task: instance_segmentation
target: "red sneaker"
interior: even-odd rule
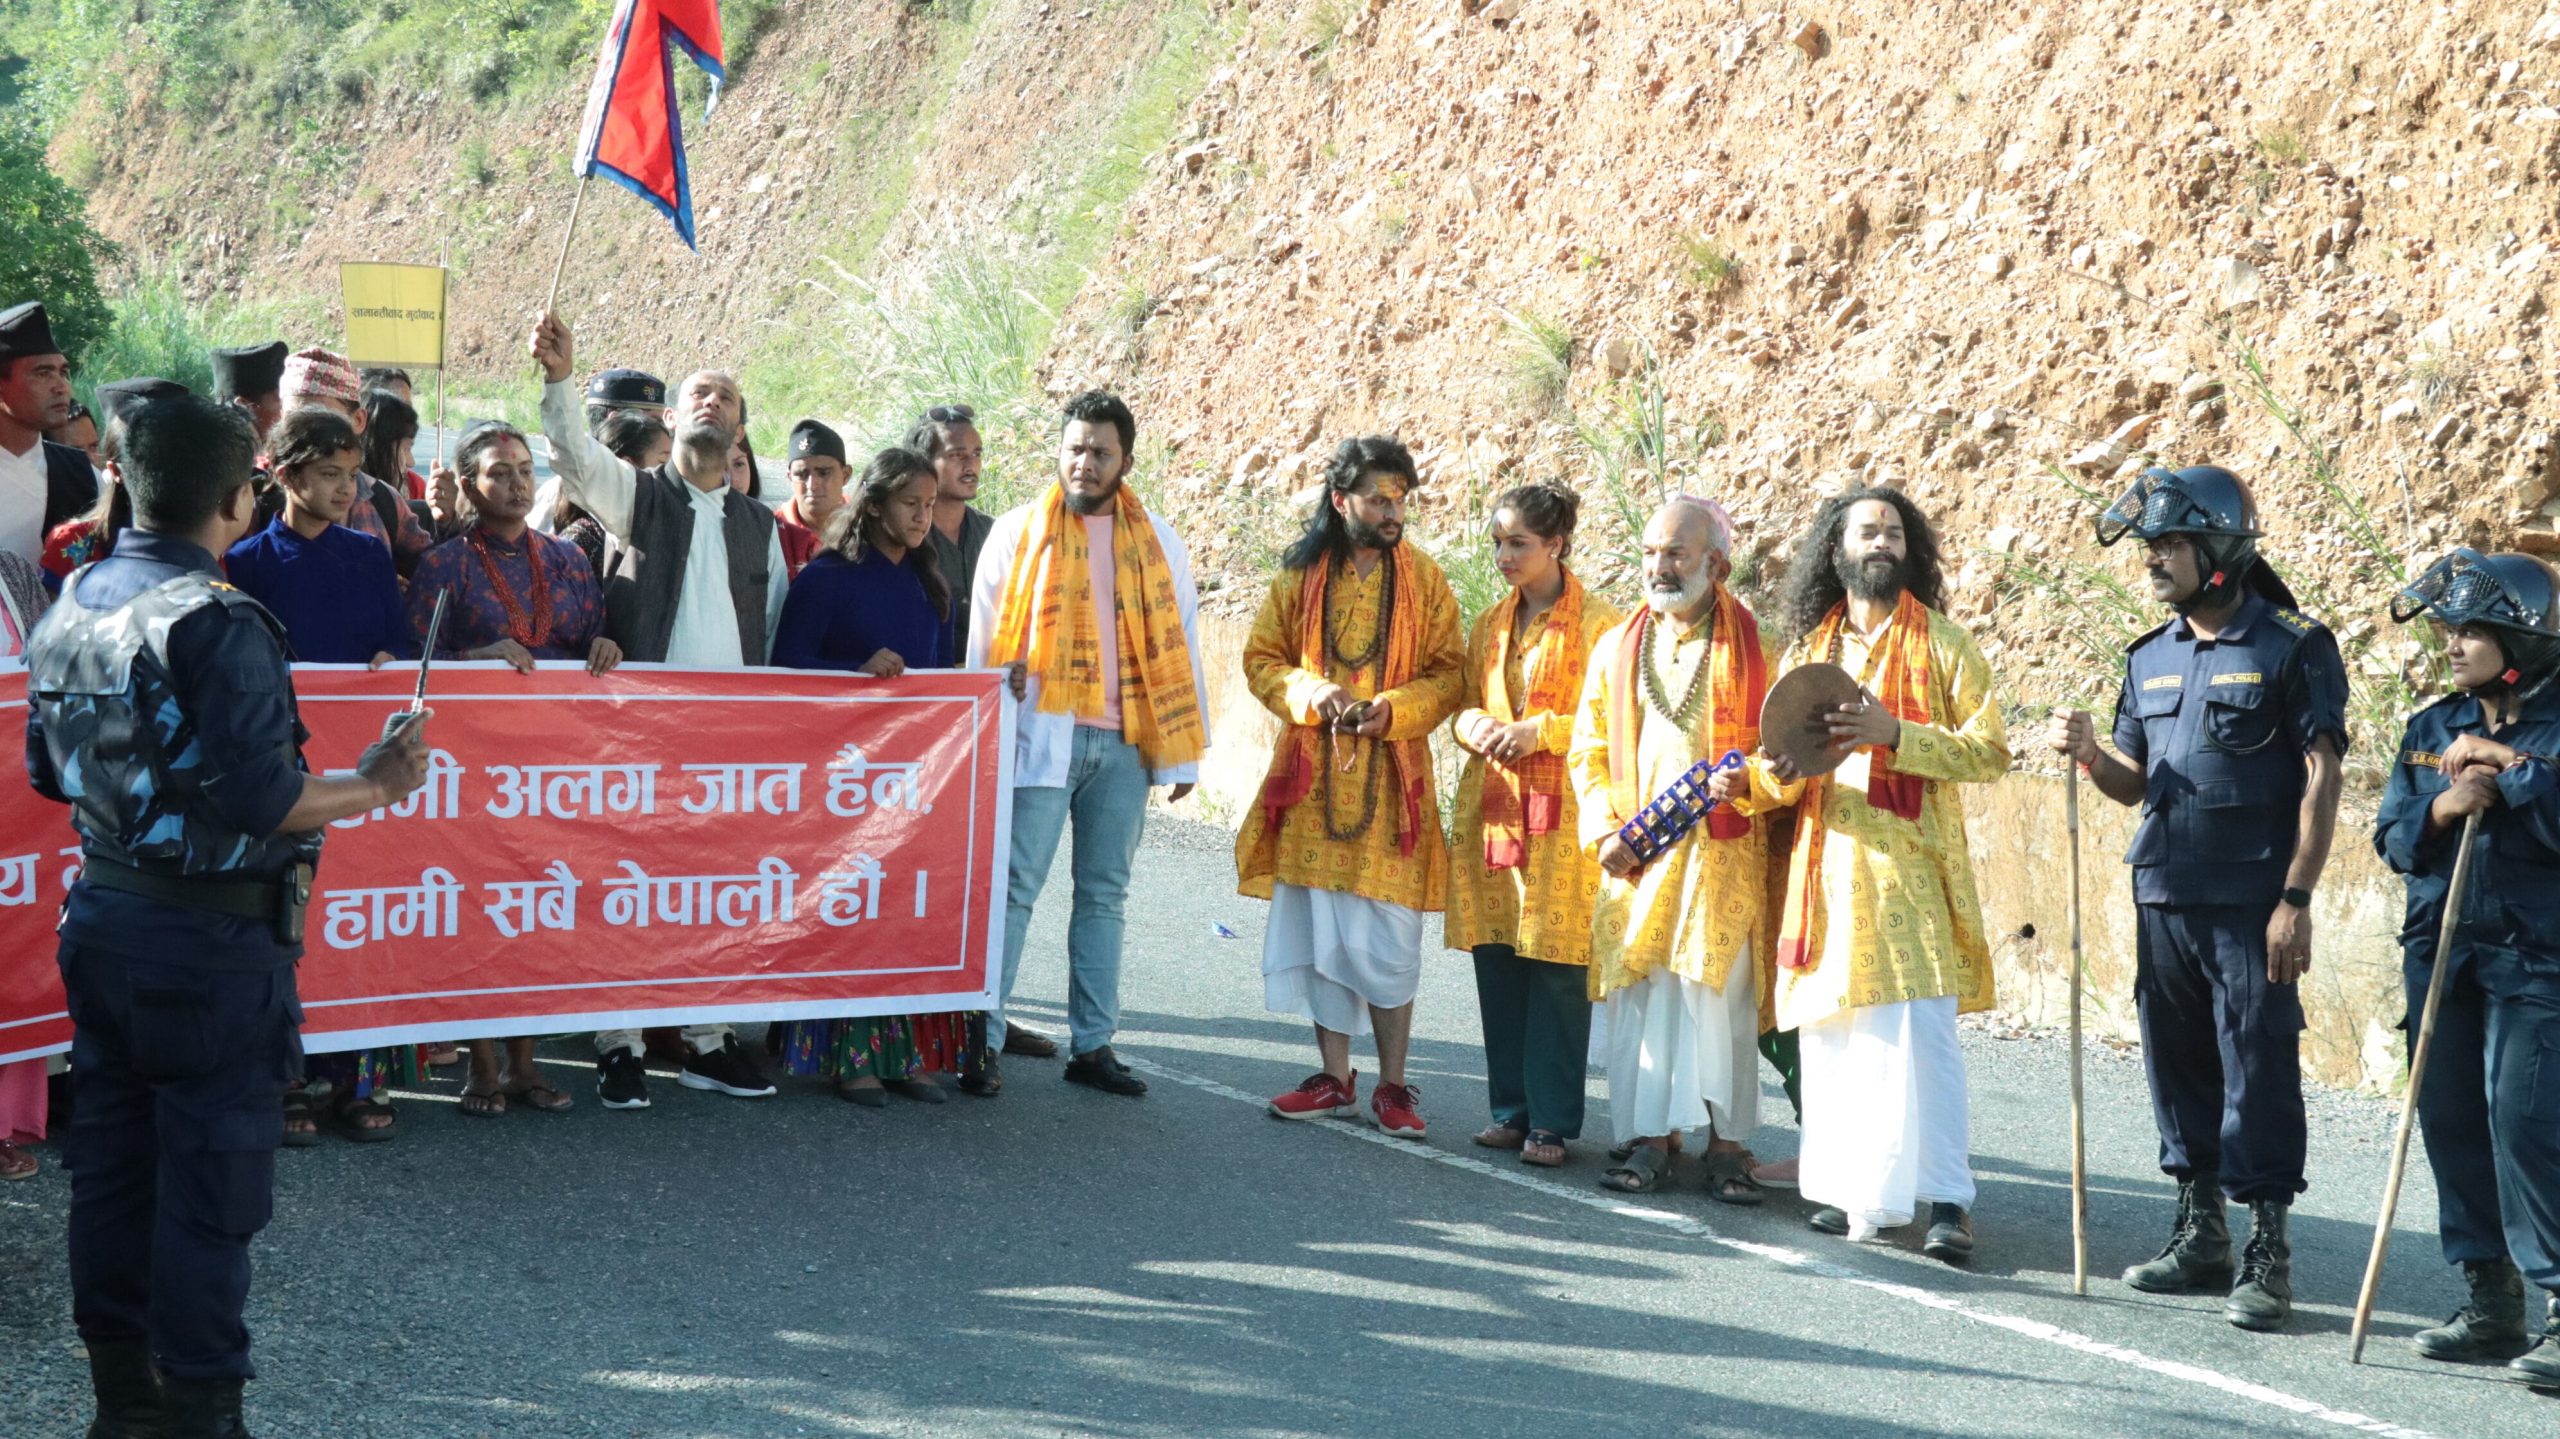
[[[1284,1119],[1301,1120],[1335,1117],[1355,1117],[1358,1112],[1355,1070],[1349,1083],[1323,1072],[1313,1075],[1292,1090],[1271,1100],[1267,1107],[1272,1116]]]
[[[1378,1129],[1393,1137],[1422,1138],[1426,1131],[1426,1125],[1418,1110],[1419,1095],[1418,1088],[1381,1082],[1375,1087],[1371,1107]]]

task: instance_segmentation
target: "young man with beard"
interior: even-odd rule
[[[788,575],[772,510],[727,484],[728,460],[742,416],[738,386],[726,373],[705,370],[688,377],[679,390],[673,450],[667,463],[642,472],[603,447],[586,431],[579,392],[570,382],[574,355],[572,331],[556,315],[544,314],[534,325],[528,346],[544,377],[540,414],[564,498],[596,519],[609,536],[602,585],[606,614],[604,632],[628,660],[713,668],[765,665],[787,591]],[[691,1050],[678,1079],[684,1086],[741,1097],[769,1097],[775,1088],[725,1023],[686,1025],[682,1036]],[[623,1028],[597,1034],[599,1097],[606,1108],[635,1109],[649,1106],[639,1031]]]
[[[795,579],[824,546],[821,537],[828,520],[844,506],[846,485],[851,476],[846,448],[838,432],[816,419],[805,419],[794,426],[786,443],[786,465],[792,497],[776,514],[779,540],[789,576]]]
[[[2375,844],[2388,865],[2408,878],[2403,948],[2409,1032],[2416,1033],[2436,962],[2446,964],[2420,1106],[2429,1164],[2437,1180],[2443,1253],[2466,1271],[2472,1298],[2448,1323],[2413,1336],[2419,1353],[2437,1360],[2508,1361],[2510,1370],[2535,1388],[2560,1389],[2560,1108],[2560,816],[2560,589],[2551,570],[2532,556],[2459,550],[2438,561],[2393,601],[2394,618],[2442,625],[2444,656],[2456,690],[2411,717],[2377,816]],[[2448,954],[2435,955],[2464,827],[2476,817],[2478,827],[2461,915]],[[2537,1292],[2538,1339],[2524,1307],[2527,1283]]]
[[[2164,1172],[2179,1182],[2179,1200],[2169,1240],[2157,1257],[2123,1271],[2126,1284],[2152,1293],[2227,1288],[2226,1319],[2248,1330],[2280,1329],[2292,1311],[2288,1208],[2305,1187],[2307,1130],[2298,1056],[2304,1021],[2297,981],[2310,968],[2310,902],[2331,848],[2342,784],[2347,678],[2334,637],[2294,609],[2293,597],[2255,548],[2261,532],[2253,499],[2236,475],[2211,467],[2148,470],[2096,522],[2101,544],[2141,540],[2152,596],[2177,614],[2130,646],[2108,750],[2085,711],[2057,711],[2047,738],[2109,798],[2144,810],[2128,855],[2138,916],[2135,994]],[[2250,1208],[2253,1230],[2235,1276],[2224,1207],[2225,1191]]]
[[[964,405],[929,407],[910,433],[907,446],[925,455],[935,465],[939,486],[929,540],[938,562],[957,599],[955,633],[966,639],[972,620],[972,602],[980,559],[995,520],[972,504],[979,490],[983,443],[974,422],[974,410]],[[1030,1031],[1017,1031],[1029,1045],[1020,1051],[1048,1058],[1055,1046]]]
[[[1073,905],[1068,929],[1070,1081],[1123,1097],[1143,1095],[1147,1086],[1114,1055],[1125,897],[1152,786],[1170,786],[1174,802],[1191,793],[1208,740],[1197,639],[1197,596],[1186,547],[1170,524],[1149,512],[1125,482],[1134,462],[1135,419],[1120,397],[1095,390],[1070,399],[1062,414],[1057,481],[1034,500],[995,521],[982,557],[966,664],[1011,666],[1019,707],[1005,954],[996,1007],[989,1015],[987,1066],[962,1086],[982,1095],[1001,1087],[993,1050],[1039,1053],[1014,1036],[1039,1037],[1002,1023],[1034,909],[1065,827],[1074,824]]]
[[[1351,1039],[1374,1029],[1380,1068],[1371,1112],[1383,1133],[1418,1139],[1426,1131],[1417,1093],[1405,1083],[1413,1004],[1421,971],[1422,916],[1445,908],[1449,873],[1426,737],[1465,699],[1465,651],[1456,598],[1439,568],[1415,546],[1401,545],[1406,498],[1419,476],[1407,447],[1388,436],[1343,441],[1326,469],[1325,491],[1269,587],[1241,659],[1249,689],[1285,723],[1260,794],[1236,839],[1240,894],[1272,900],[1263,956],[1267,1009],[1313,1021],[1323,1067],[1269,1106],[1275,1116],[1294,1119],[1358,1115],[1357,1074],[1351,1067]]]
[[[1838,664],[1858,680],[1863,693],[1827,716],[1834,748],[1853,752],[1830,775],[1803,779],[1785,759],[1769,766],[1798,813],[1776,948],[1778,1024],[1798,1031],[1801,1056],[1801,1192],[1822,1205],[1809,1219],[1815,1229],[1865,1242],[1926,1212],[1925,1253],[1959,1263],[1973,1252],[1967,1089],[1955,1018],[1992,1005],[1993,975],[1965,839],[1960,783],[1994,781],[2009,769],[2010,753],[1987,662],[1967,633],[1945,615],[1938,545],[1926,518],[1899,490],[1868,486],[1833,497],[1817,514],[1782,585],[1783,622],[1797,637],[1782,670],[1813,662]]]
[[[1650,1192],[1669,1171],[1674,1136],[1702,1127],[1710,1132],[1704,1175],[1710,1196],[1727,1203],[1756,1204],[1763,1198],[1743,1142],[1758,1125],[1757,1049],[1768,949],[1765,923],[1766,831],[1752,817],[1775,793],[1765,778],[1754,795],[1748,770],[1718,774],[1712,789],[1720,807],[1648,863],[1621,836],[1622,828],[1701,759],[1755,751],[1768,671],[1755,617],[1723,583],[1731,570],[1731,524],[1719,506],[1683,497],[1657,511],[1642,532],[1646,608],[1601,636],[1592,653],[1568,759],[1580,804],[1582,839],[1605,874],[1593,909],[1590,991],[1606,1003],[1610,1107],[1624,1159],[1603,1177],[1603,1186],[1625,1192]]]
[[[47,535],[57,526],[84,514],[98,500],[97,476],[85,453],[47,440],[44,432],[64,425],[73,407],[70,360],[60,352],[41,304],[29,302],[0,312],[0,547],[33,564],[42,560]]]

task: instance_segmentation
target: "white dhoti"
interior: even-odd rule
[[[1421,972],[1422,913],[1408,907],[1340,892],[1275,882],[1265,940],[1266,1007],[1270,1012],[1300,1016],[1330,1031],[1356,1036],[1371,1033],[1370,1008],[1395,1009],[1414,1001]]]
[[[1607,1013],[1606,1067],[1615,1140],[1621,1143],[1712,1125],[1717,1138],[1744,1142],[1757,1127],[1759,1088],[1757,1076],[1758,988],[1753,955],[1747,942],[1730,968],[1722,991],[1661,968],[1610,994],[1602,1007]]]
[[[1800,1188],[1806,1199],[1840,1208],[1855,1222],[1883,1229],[1911,1222],[1929,1203],[1948,1202],[1971,1209],[1977,1192],[1970,1168],[1967,1082],[1956,1028],[1957,1000],[1944,997],[1852,1009],[1799,1029],[1802,1106]]]

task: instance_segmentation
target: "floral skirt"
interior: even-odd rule
[[[840,1085],[866,1076],[893,1083],[932,1074],[974,1075],[982,1069],[986,1046],[984,1013],[971,1012],[799,1021],[781,1025],[780,1056],[784,1068],[794,1075],[823,1077]]]
[[[308,1056],[305,1073],[307,1081],[326,1082],[335,1094],[351,1095],[355,1100],[384,1099],[388,1097],[379,1093],[393,1086],[415,1086],[422,1081],[425,1071],[418,1046],[406,1045]]]

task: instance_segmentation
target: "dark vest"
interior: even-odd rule
[[[601,583],[606,609],[605,633],[634,661],[665,661],[684,581],[695,517],[687,483],[665,464],[637,475],[629,537],[608,537]],[[728,585],[745,664],[765,665],[770,567],[776,524],[773,513],[752,497],[730,490],[725,492],[722,528],[728,564]]]
[[[48,533],[56,526],[85,515],[95,506],[99,494],[96,473],[85,452],[44,440],[41,447],[47,466],[48,487],[44,526]]]
[[[2124,860],[2136,869],[2136,899],[2146,903],[2274,905],[2293,852],[2307,775],[2295,712],[2314,705],[2315,691],[2301,672],[2304,639],[2321,627],[2299,613],[2252,597],[2246,631],[2208,644],[2175,638],[2175,621],[2147,633],[2128,649],[2127,708],[2144,730],[2146,791],[2141,818]]]
[[[274,879],[292,865],[317,859],[321,832],[252,836],[232,828],[202,796],[203,775],[194,742],[195,722],[176,702],[165,648],[173,625],[196,610],[215,605],[251,612],[285,645],[282,628],[257,601],[205,574],[186,574],[151,588],[116,610],[90,610],[75,599],[83,571],[73,576],[30,638],[29,690],[54,767],[87,853],[164,874]]]

